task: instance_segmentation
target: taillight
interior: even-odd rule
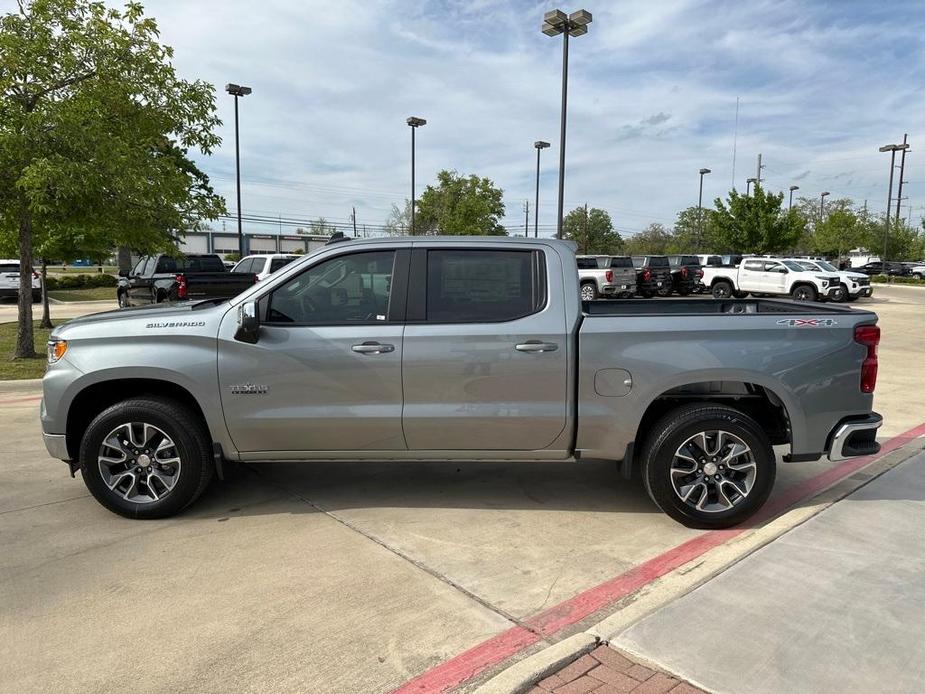
[[[688,268],[682,266],[680,272],[682,279],[688,279],[689,275],[689,273]]]
[[[877,349],[880,339],[880,328],[875,325],[860,325],[855,328],[854,338],[856,342],[867,347],[867,354],[861,365],[860,390],[865,393],[873,393],[875,389],[878,370],[878,360]]]
[[[613,282],[613,274],[612,270],[606,270],[605,273],[605,278],[606,282],[611,283]]]
[[[704,275],[704,273],[703,269],[699,269],[698,272],[698,278],[700,278],[702,279]]]
[[[180,274],[175,275],[175,280],[177,284],[177,299],[185,299],[187,296],[187,280],[184,274]]]
[[[40,277],[39,273],[37,273],[34,269],[32,272],[32,277],[34,280],[38,280]]]
[[[642,277],[644,282],[646,282],[650,281],[651,277],[651,273],[649,269],[650,268],[643,268],[642,273]]]

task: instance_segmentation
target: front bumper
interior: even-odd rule
[[[880,451],[880,444],[876,442],[876,434],[883,421],[882,416],[877,413],[872,413],[865,416],[848,418],[840,422],[833,430],[829,438],[828,459],[834,462],[853,457],[872,455]]]
[[[70,461],[71,457],[67,448],[66,435],[62,434],[50,434],[43,431],[42,435],[46,449],[51,457],[66,461]]]

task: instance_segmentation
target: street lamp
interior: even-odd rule
[[[243,258],[245,254],[244,247],[242,224],[241,197],[240,164],[239,135],[238,102],[239,97],[243,97],[252,93],[252,89],[250,87],[239,85],[232,83],[228,83],[225,88],[226,92],[234,97],[235,133],[236,177],[237,219],[239,256]]]
[[[751,184],[756,183],[758,179],[756,177],[752,177],[747,179],[747,190],[746,197],[749,197],[750,193],[750,188]]]
[[[793,193],[795,190],[799,190],[799,186],[795,185],[791,185],[789,188],[790,193],[788,211],[792,209]]]
[[[421,118],[413,116],[406,119],[407,125],[411,127],[411,191],[412,195],[411,202],[411,223],[410,234],[415,235],[415,141],[415,132],[417,128],[426,125],[427,121]]]
[[[697,250],[701,250],[702,242],[702,202],[703,180],[704,175],[712,173],[709,168],[702,168],[699,170],[700,180],[698,204],[698,229]]]
[[[563,34],[562,83],[561,98],[559,160],[557,238],[562,238],[563,224],[565,151],[566,137],[567,91],[568,67],[568,42],[569,36],[577,37],[586,34],[592,19],[591,13],[585,10],[580,10],[567,15],[559,9],[546,12],[541,30],[546,35],[552,37]]]
[[[538,216],[539,194],[540,172],[540,154],[541,150],[550,147],[550,143],[543,141],[537,141],[533,143],[536,150],[536,186],[534,212],[535,214],[535,238],[538,238]]]
[[[879,152],[891,152],[891,157],[888,196],[885,219],[885,226],[883,246],[883,256],[881,259],[883,274],[886,274],[886,261],[888,240],[890,217],[890,210],[892,199],[892,192],[893,178],[895,166],[895,157],[896,151],[904,151],[909,148],[909,144],[893,144],[881,146]]]
[[[822,222],[824,214],[824,201],[826,196],[830,195],[830,192],[825,191],[820,194],[820,223]]]

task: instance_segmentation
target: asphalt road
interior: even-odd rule
[[[623,481],[611,466],[602,464],[270,464],[235,468],[226,482],[215,484],[189,512],[167,521],[136,522],[110,514],[89,497],[80,479],[70,480],[63,465],[47,457],[40,440],[35,385],[0,389],[0,643],[0,691],[16,691],[201,691],[384,692],[535,614],[698,535],[657,512],[638,483]],[[876,408],[885,415],[884,438],[908,429],[925,419],[925,355],[920,337],[925,290],[883,288],[869,305],[879,311],[884,332]],[[781,465],[774,497],[827,467],[829,463]]]

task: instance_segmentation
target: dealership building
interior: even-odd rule
[[[244,255],[279,253],[307,253],[324,246],[330,236],[301,234],[296,235],[257,233],[244,232]],[[214,253],[222,256],[240,251],[236,232],[218,231],[187,232],[180,246],[180,250],[185,253]]]

